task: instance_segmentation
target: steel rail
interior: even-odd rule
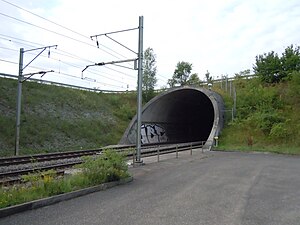
[[[97,149],[79,150],[76,151],[58,152],[42,154],[39,154],[23,156],[4,157],[0,158],[0,167],[5,166],[16,165],[30,163],[42,162],[47,161],[63,159],[80,157],[84,156],[97,154],[107,149],[114,149],[118,151],[128,149],[135,148],[136,145],[117,145],[113,146],[108,146],[101,148]],[[162,146],[174,144],[175,143],[165,142],[167,143],[153,144],[146,144],[142,145],[142,150],[157,147],[158,145]],[[196,144],[199,142],[192,142],[192,144]],[[178,144],[181,145],[183,144]]]
[[[69,162],[56,164],[44,166],[34,166],[33,168],[21,169],[22,170],[9,171],[0,173],[0,180],[1,178],[0,184],[7,184],[19,181],[21,180],[21,175],[53,169],[55,170],[69,168],[75,165],[80,164],[84,161],[80,160],[75,162]],[[143,146],[141,153],[142,157],[149,157],[157,155],[159,151],[160,155],[189,150],[197,148],[203,148],[205,142],[201,141],[202,142],[196,142],[186,143],[167,145],[163,144]],[[115,149],[119,151],[123,151],[127,150],[131,148],[134,150],[134,145],[126,145],[122,146],[111,146],[99,149],[87,150],[82,150],[80,154],[87,155],[94,155],[101,152],[102,150],[109,149]],[[75,152],[67,152],[64,157],[58,154],[60,153],[40,154],[34,156],[42,157],[46,155],[51,155],[53,161],[53,156],[59,156],[61,160],[62,157],[71,158],[75,155],[70,154]],[[134,152],[129,152],[126,154],[128,159],[132,159]],[[49,161],[49,157],[47,160],[44,158],[36,158],[39,162],[43,161]],[[11,157],[14,158],[21,158],[26,159],[26,156],[19,157]],[[28,156],[31,160],[32,163],[32,156]],[[13,177],[13,178],[10,182],[10,178]]]

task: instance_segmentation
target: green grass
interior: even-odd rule
[[[78,149],[96,148],[107,145],[117,144],[136,111],[136,93],[115,94],[97,93],[30,82],[25,82],[23,86],[22,104],[20,150],[20,154],[31,154],[44,152],[63,151]],[[237,93],[237,114],[235,120],[231,122],[231,111],[226,111],[225,115],[226,123],[219,140],[221,149],[233,149],[263,151],[267,151],[292,154],[300,154],[300,73],[296,72],[289,76],[285,81],[278,84],[268,85],[264,84],[258,79],[238,79],[234,81]],[[13,155],[15,138],[15,113],[17,80],[0,78],[0,156]],[[224,97],[226,109],[230,110],[233,105],[232,97],[217,85],[212,88]],[[249,139],[252,139],[252,145],[248,145]]]
[[[69,192],[97,185],[108,182],[117,181],[121,179],[129,177],[128,168],[125,156],[112,150],[106,150],[101,156],[95,157],[84,157],[84,163],[78,166],[80,172],[76,174],[65,177],[57,177],[55,171],[51,170],[48,171],[35,173],[23,176],[23,181],[26,183],[7,187],[2,186],[0,189],[0,208],[2,208],[15,205],[34,200]]]
[[[262,84],[259,80],[254,78],[250,80],[236,80],[235,84],[237,91],[237,114],[234,121],[228,119],[220,136],[218,150],[225,150],[256,151],[290,154],[300,154],[300,116],[299,112],[300,108],[300,73],[293,73],[289,79],[279,84],[267,85]],[[232,100],[228,96],[223,90],[218,90],[224,96],[226,108],[230,108],[232,104]]]
[[[120,94],[112,93],[98,93],[49,85],[40,84],[32,82],[25,82],[23,86],[20,137],[20,154],[31,154],[44,152],[63,151],[78,149],[97,148],[112,144],[117,144],[136,111],[136,93],[124,93]],[[15,135],[15,117],[16,99],[17,81],[10,79],[0,78],[0,156],[14,155]]]

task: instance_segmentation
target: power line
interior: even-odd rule
[[[101,84],[107,86],[119,88],[125,89],[127,89],[122,86],[119,86],[111,84],[100,82],[96,80],[97,81],[90,81],[84,80],[77,76],[76,76],[66,73],[59,71],[55,71],[54,69],[54,73],[57,74],[64,76],[73,78],[74,79],[78,79],[80,81],[96,83]],[[19,63],[6,60],[0,59],[0,61],[13,64],[18,65],[18,64]],[[33,66],[29,66],[28,68],[39,70],[43,70],[44,68]],[[113,80],[126,85],[128,84],[126,83],[109,78],[111,80]],[[97,74],[95,75],[102,76],[98,74]],[[93,72],[88,71],[91,73]]]
[[[114,75],[103,72],[101,72],[101,74],[91,71],[88,72],[97,76],[107,78],[105,79],[110,79],[110,80],[124,84],[128,84],[123,82],[122,81],[118,80],[112,78],[112,76]],[[56,59],[52,57],[51,59],[59,62],[60,63],[70,66],[75,68],[82,69],[82,66],[69,63],[63,61],[59,59]],[[8,50],[14,51],[17,52],[19,51],[14,49],[4,47],[0,47],[1,48]],[[89,61],[80,57],[76,56],[76,59],[77,58],[81,58],[79,59],[84,60]],[[67,57],[69,56],[64,54],[58,53],[56,54],[67,56]],[[108,77],[104,75],[102,75],[102,73],[106,74],[111,77]],[[48,59],[48,56],[42,55],[41,56],[46,58],[47,57]],[[67,52],[66,52],[68,54],[72,54]],[[30,54],[34,54],[32,53],[27,53]],[[75,57],[71,57],[74,58],[75,58]],[[65,52],[64,50],[63,52]]]
[[[0,34],[0,36],[2,36],[8,38],[14,39],[20,41],[26,42],[32,44],[36,45],[34,46],[30,46],[32,47],[39,46],[43,46],[43,45],[38,43],[29,41],[22,39],[18,38],[3,34]],[[10,41],[12,40],[8,39],[6,40],[10,40]]]
[[[124,84],[127,84],[123,82],[119,80],[117,80],[112,78],[112,77],[114,75],[110,74],[104,72],[101,72],[100,74],[92,71],[90,69],[88,72],[97,76],[106,78],[107,79],[117,82]],[[82,66],[69,63],[63,61],[58,59],[52,58],[51,58],[52,60],[59,61],[59,62],[64,64],[75,68],[82,69]],[[108,75],[111,76],[109,77],[102,75],[102,73],[104,73]]]
[[[4,36],[2,37],[0,37],[1,39],[6,40],[10,42],[17,43],[23,46],[26,45],[30,47],[42,46],[44,45],[39,43],[29,41],[24,39],[17,38],[10,36],[2,34],[0,34],[0,36]],[[57,54],[72,58],[77,59],[91,63],[95,63],[93,61],[86,59],[83,58],[72,53],[70,53],[66,51],[60,49],[56,49],[53,51],[57,53]],[[22,43],[23,42],[27,42],[28,43],[35,44],[35,46],[34,45],[30,45]],[[22,42],[14,41],[10,40],[13,39],[17,40],[22,41]],[[59,53],[59,52],[63,52],[63,53]],[[63,54],[64,52],[66,54]],[[3,38],[4,37],[6,38]]]
[[[1,49],[5,49],[6,50],[18,52],[18,50],[5,47],[2,47],[0,46]]]
[[[0,61],[2,61],[8,63],[15,64],[19,64],[16,62],[14,62],[6,60],[0,59]]]
[[[137,77],[129,75],[120,71],[113,69],[107,66],[103,66],[106,68],[115,72],[120,73],[118,74],[123,74],[124,75],[135,79]]]
[[[80,81],[89,82],[101,84],[107,86],[119,88],[121,88],[125,89],[121,86],[119,86],[111,84],[100,82],[96,80],[84,80],[79,77],[69,74],[61,72],[54,71],[54,73],[60,74],[64,76],[71,77],[75,79],[79,79]]]
[[[21,45],[24,46],[28,46],[30,48],[37,47],[35,46],[26,44],[16,41],[12,41],[11,39],[0,37],[2,39],[12,43],[16,43]]]
[[[78,35],[83,37],[88,38],[88,37],[75,31],[64,26],[50,20],[37,14],[36,14],[17,5],[9,2],[5,0],[1,0],[1,1],[13,6],[26,12],[42,19],[46,21],[56,25],[67,30],[72,32]]]
[[[46,31],[52,33],[72,40],[92,47],[97,47],[91,44],[74,38],[51,30],[34,24],[17,18],[0,12],[0,15],[7,17],[13,20],[15,20],[19,22],[24,23],[28,25],[33,26]],[[120,58],[105,50],[101,48],[97,48],[108,54],[119,59],[121,59]]]
[[[60,33],[40,26],[34,24],[12,16],[0,12],[0,15],[4,16],[17,21],[23,23],[33,26],[46,31],[78,42],[94,47],[97,47],[88,43],[74,38]],[[68,28],[38,15],[27,10],[14,4],[8,2],[4,0],[1,0],[1,1],[11,5],[18,8],[47,21],[65,29],[83,37],[90,38],[88,37]],[[67,55],[57,52],[55,52],[59,55],[62,55],[68,57],[77,59],[85,61],[92,62],[92,61],[83,58],[67,52],[65,52]],[[41,46],[41,44],[36,43],[16,38],[6,35],[0,35],[6,37],[11,38],[15,40],[19,40],[23,42],[31,43],[32,44]],[[114,69],[107,67],[106,68],[116,72],[135,79],[135,77]],[[94,74],[98,76],[102,76],[111,80],[125,84],[123,82],[109,78],[99,74],[94,73]],[[25,44],[17,41],[13,41],[14,43],[17,43],[22,45],[26,45],[32,47],[37,47],[31,45]],[[122,55],[105,46],[101,44],[101,46],[102,46],[117,54],[122,56]],[[117,58],[119,58],[118,57],[100,48],[100,50],[101,50],[108,54]],[[11,39],[4,38],[2,37],[2,39],[12,42],[12,41]],[[69,64],[71,66],[76,67],[74,68],[79,68],[79,66]],[[12,50],[17,52],[17,50],[10,49],[6,48],[6,50]],[[6,60],[1,60],[1,61],[14,63]],[[66,64],[68,63],[62,62],[64,61],[58,60],[61,62]],[[74,78],[76,76],[70,75]],[[64,51],[60,50],[58,51],[64,52]],[[30,66],[30,68],[35,68],[31,66]],[[109,74],[107,75],[111,76],[113,75]],[[93,72],[90,71],[90,73],[93,73]],[[118,87],[120,86],[116,86],[114,87]],[[4,46],[3,49],[5,49]],[[62,74],[61,71],[60,74]],[[109,84],[104,84],[107,85]]]
[[[124,84],[127,84],[123,82],[122,81],[118,80],[112,78],[113,75],[105,72],[98,73],[93,71],[94,70],[89,70],[88,73],[90,73],[100,77],[103,77],[111,80],[117,82]],[[82,67],[81,65],[77,65],[66,62],[60,59],[56,59],[52,57],[51,59],[63,64],[70,66],[75,68],[82,69]],[[57,54],[73,58],[88,61],[88,60],[82,58],[74,55],[76,57],[72,57],[65,54],[57,53]],[[0,47],[0,48],[12,51],[18,52],[18,50],[13,49],[4,47]],[[127,75],[119,71],[109,68],[107,68],[114,71],[115,72],[122,73],[123,75]],[[135,80],[135,77],[128,75],[126,76],[128,76],[133,79],[134,78]],[[163,79],[163,80],[158,78],[158,80],[164,81],[168,79]],[[42,55],[42,57],[48,58],[48,56]],[[105,74],[111,77],[108,77],[102,74]],[[162,75],[157,74],[158,76],[162,77],[164,76],[160,76]],[[66,52],[68,54],[72,54],[67,52]],[[92,63],[94,62],[90,61],[88,62],[92,62]],[[65,52],[64,50],[63,52]],[[30,54],[29,52],[28,54]],[[31,54],[33,54],[32,52]]]
[[[22,10],[28,13],[46,21],[60,27],[69,31],[80,36],[85,38],[89,39],[91,38],[87,36],[71,29],[67,27],[57,23],[39,15],[34,13],[19,6],[15,4],[9,2],[5,0],[1,0],[1,1],[6,3],[17,8]],[[121,54],[102,44],[100,44],[103,47],[109,50],[122,57],[126,57]],[[105,50],[101,49],[103,51],[109,54],[111,54],[105,51]],[[97,44],[99,45],[99,43]],[[114,57],[116,57],[115,55]]]
[[[59,55],[65,56],[71,58],[75,59],[79,60],[77,59],[90,63],[96,63],[88,59],[85,59],[81,57],[74,54],[70,53],[66,51],[64,51],[60,49],[57,49],[53,51]],[[63,52],[63,53],[59,53],[59,52]],[[63,54],[64,52],[66,54]]]

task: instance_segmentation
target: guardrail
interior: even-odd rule
[[[156,145],[152,150],[146,149],[145,150],[141,152],[142,157],[158,156],[157,157],[157,158],[158,163],[160,159],[160,155],[175,153],[175,157],[178,158],[179,154],[179,152],[184,151],[190,150],[190,155],[194,154],[193,153],[193,149],[197,148],[201,148],[202,154],[204,151],[204,149],[210,150],[211,146],[212,148],[213,142],[211,141],[200,141],[196,142],[193,142],[177,144],[170,145],[166,146],[160,145]],[[133,159],[133,165],[134,167],[136,162],[135,159],[135,148],[133,148],[133,152],[127,155],[128,157]]]
[[[137,92],[135,91],[117,91],[107,90],[92,88],[85,87],[74,85],[62,83],[46,80],[39,79],[33,78],[28,78],[28,81],[31,81],[48,85],[53,85],[57,86],[70,88],[89,91],[95,92],[114,93],[120,93]],[[18,76],[16,75],[7,74],[3,73],[0,73],[0,77],[7,78],[18,79]]]

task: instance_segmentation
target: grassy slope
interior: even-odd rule
[[[135,113],[136,98],[135,94],[130,93],[124,94],[113,94],[97,93],[48,85],[44,85],[31,82],[27,82],[23,84],[22,104],[20,150],[21,154],[44,152],[71,150],[83,148],[94,148],[111,144],[115,144],[118,142],[131,119]],[[9,155],[13,154],[14,149],[16,94],[17,84],[15,80],[0,78],[0,155]]]
[[[39,84],[30,82],[26,82],[23,86],[21,128],[21,136],[20,145],[22,154],[71,150],[83,148],[94,148],[117,143],[135,113],[136,99],[135,94],[112,94],[96,93],[60,87]],[[232,123],[230,118],[231,112],[227,112],[227,123],[220,137],[219,148],[230,150],[234,149],[243,150],[267,151],[296,154],[300,154],[300,75],[298,72],[291,80],[272,86],[264,86],[256,79],[234,81],[237,92],[237,118]],[[17,84],[15,80],[0,78],[0,155],[12,155],[14,150],[16,93]],[[213,88],[223,95],[227,109],[232,109],[232,98],[217,85]]]
[[[300,154],[300,116],[299,112],[300,108],[300,74],[296,72],[289,81],[274,85],[262,85],[258,79],[246,80],[239,80],[235,82],[237,93],[237,118],[232,122],[227,123],[220,137],[220,142],[219,149],[253,151],[265,151],[281,153]],[[225,97],[227,108],[232,108],[232,100],[224,92],[219,90]]]

